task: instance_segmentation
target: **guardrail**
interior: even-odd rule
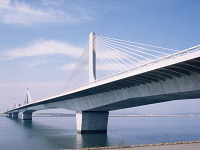
[[[166,61],[170,60],[174,58],[175,58],[191,53],[195,52],[200,50],[200,45],[196,45],[198,46],[195,46],[191,48],[175,53],[162,58],[158,59],[142,65],[126,70],[115,74],[101,79],[95,81],[95,83],[99,81],[105,80],[111,78],[127,73],[129,73],[136,70],[151,66],[155,64],[156,64]]]

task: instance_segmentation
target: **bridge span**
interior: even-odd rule
[[[32,119],[32,113],[39,110],[57,108],[61,108],[76,111],[77,131],[81,133],[88,132],[106,132],[107,128],[109,111],[157,103],[176,100],[200,98],[200,45],[191,48],[171,54],[161,58],[151,61],[103,78],[96,80],[96,70],[95,61],[96,53],[94,41],[95,36],[92,32],[90,35],[89,54],[89,83],[43,99],[32,102],[28,102],[24,105],[16,107],[7,111],[6,113],[14,118],[18,117],[18,113],[22,111],[22,119]]]

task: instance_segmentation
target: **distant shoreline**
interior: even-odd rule
[[[200,115],[109,115],[109,117],[200,117]]]
[[[200,115],[120,115],[110,114],[109,117],[200,117]],[[33,114],[33,116],[38,117],[74,117],[77,115],[73,114],[58,114],[60,115],[54,114],[56,115],[52,114]]]
[[[108,116],[111,117],[200,117],[200,115],[122,115],[124,114],[118,115],[112,114]],[[73,114],[33,114],[33,117],[74,117],[77,115]],[[0,116],[8,116],[5,114],[0,114]]]

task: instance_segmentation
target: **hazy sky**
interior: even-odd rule
[[[26,87],[29,87],[33,100],[37,100],[43,97],[51,95],[63,89],[67,82],[67,78],[74,64],[88,41],[89,32],[94,32],[99,35],[154,45],[181,50],[200,44],[199,36],[200,30],[200,0],[86,0],[0,0],[0,112],[5,110],[17,99],[18,104],[24,101]],[[188,100],[186,101],[178,101],[141,107],[120,111],[118,112],[158,113],[199,112],[200,104],[200,100]]]

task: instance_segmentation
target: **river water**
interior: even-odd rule
[[[12,119],[4,116],[0,116],[0,150],[25,150],[48,149],[73,149],[90,147],[105,146],[135,145],[142,144],[163,143],[170,142],[185,141],[189,141],[200,140],[200,117],[109,117],[108,128],[107,134],[97,133],[99,134],[76,134],[76,121],[75,117],[33,117],[33,121],[24,121],[20,119]]]

